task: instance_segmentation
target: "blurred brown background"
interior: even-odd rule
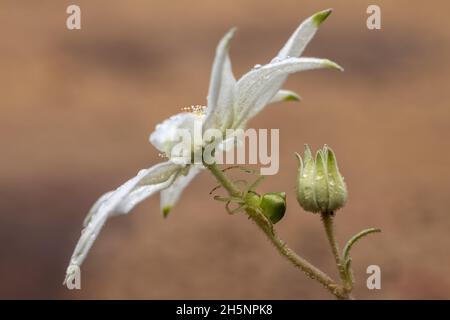
[[[355,293],[358,298],[377,299],[450,298],[450,216],[448,208],[450,174],[449,125],[449,2],[375,1],[382,8],[382,30],[366,30],[366,8],[373,1],[94,1],[10,1],[0,3],[0,298],[68,298],[301,299],[332,298],[323,289],[280,258],[261,233],[242,215],[231,217],[207,194],[216,183],[206,172],[196,179],[167,220],[160,217],[158,197],[151,198],[128,216],[110,219],[82,267],[82,291],[69,291],[62,285],[65,269],[80,233],[83,217],[98,196],[160,160],[147,139],[156,124],[185,106],[205,103],[211,66],[217,41],[232,25],[240,28],[232,44],[231,56],[236,77],[258,63],[268,62],[302,20],[317,11],[333,6],[335,10],[308,48],[305,55],[331,58],[346,68],[346,72],[317,71],[292,75],[285,87],[299,92],[304,98],[302,103],[281,104],[267,109],[250,123],[255,128],[281,128],[281,171],[262,184],[261,191],[288,191],[288,215],[277,225],[281,237],[319,267],[335,276],[334,265],[318,217],[299,210],[294,194],[296,163],[292,152],[301,150],[306,142],[317,148],[325,142],[334,148],[349,187],[350,202],[337,218],[338,236],[342,243],[362,228],[378,225],[384,232],[359,242],[353,253],[357,283]],[[82,11],[82,31],[68,31],[65,26],[67,5],[78,4]],[[366,267],[374,263],[382,268],[382,291],[369,291],[366,287]]]

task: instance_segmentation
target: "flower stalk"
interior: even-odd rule
[[[327,238],[331,248],[339,274],[344,289],[347,294],[350,294],[353,284],[349,274],[351,274],[351,269],[346,270],[345,263],[343,257],[340,253],[339,246],[335,236],[334,225],[333,221],[334,217],[334,212],[322,212],[321,215],[322,220]]]

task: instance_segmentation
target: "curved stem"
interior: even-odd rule
[[[339,299],[349,299],[349,295],[344,288],[336,283],[335,281],[322,271],[303,258],[298,255],[286,245],[286,243],[279,238],[275,232],[271,223],[267,221],[264,215],[256,210],[247,207],[246,211],[249,216],[264,233],[282,256],[289,260],[292,264],[303,272],[309,277],[319,282],[329,291]],[[230,196],[239,196],[242,194],[239,190],[233,183],[216,164],[209,165],[205,164],[205,165],[216,178],[224,187],[229,192]]]
[[[293,250],[289,248],[285,242],[280,239],[272,228],[268,226],[263,217],[257,212],[250,209],[246,209],[248,214],[266,235],[281,255],[288,259],[292,264],[306,274],[310,278],[319,282],[329,291],[339,299],[348,299],[348,297],[344,290],[331,278],[325,273],[297,254]]]

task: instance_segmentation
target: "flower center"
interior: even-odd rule
[[[202,116],[205,115],[206,111],[206,106],[200,105],[191,105],[190,107],[186,107],[182,108],[183,111],[192,113],[198,116]]]

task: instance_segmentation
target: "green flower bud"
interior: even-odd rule
[[[285,214],[286,208],[286,196],[285,192],[271,192],[264,194],[261,198],[260,207],[262,210],[264,215],[274,224],[281,220]]]
[[[299,161],[298,177],[297,184],[297,199],[301,207],[310,212],[333,212],[341,208],[345,205],[347,198],[347,189],[344,180],[339,171],[335,155],[331,148],[325,145],[323,149],[318,150],[314,159],[308,145],[305,145],[305,150],[303,159],[297,153],[296,155]]]

